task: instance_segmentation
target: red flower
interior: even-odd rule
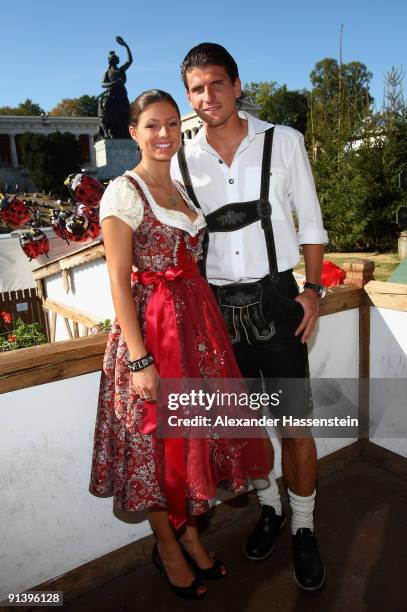
[[[8,340],[11,342],[16,342],[17,338],[15,335],[11,334],[8,336]]]
[[[5,324],[8,324],[12,322],[12,318],[10,314],[10,313],[3,311],[2,310],[1,315]]]

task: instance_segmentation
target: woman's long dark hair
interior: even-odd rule
[[[143,92],[130,104],[130,113],[129,126],[137,127],[140,115],[149,105],[159,102],[169,102],[174,108],[180,118],[180,113],[179,108],[173,97],[168,93],[162,90],[156,89],[152,89]]]

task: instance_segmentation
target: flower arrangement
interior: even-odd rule
[[[21,348],[25,348],[41,344],[46,343],[47,339],[41,327],[38,323],[24,323],[21,319],[17,319],[14,329],[10,329],[12,322],[12,317],[10,313],[3,310],[0,314],[0,324],[2,323],[1,327],[5,328],[5,331],[0,331],[0,352],[10,351]]]

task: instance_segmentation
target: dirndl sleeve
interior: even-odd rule
[[[120,176],[113,180],[106,189],[102,197],[100,204],[100,215],[99,213],[100,224],[106,218],[113,216],[119,218],[130,226],[134,232],[143,220],[143,203],[139,194],[127,178]]]

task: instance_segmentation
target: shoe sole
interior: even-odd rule
[[[271,549],[266,554],[261,557],[254,557],[250,556],[246,553],[245,548],[243,550],[245,557],[250,560],[255,561],[261,561],[269,557],[272,553],[276,544],[276,540],[275,541]],[[287,522],[287,517],[286,517],[280,526],[279,531],[276,536],[276,539],[280,533],[284,528]]]
[[[302,590],[308,592],[314,592],[322,588],[325,582],[326,578],[326,572],[324,569],[324,575],[322,580],[319,585],[318,585],[314,587],[306,587],[302,585],[301,584],[297,579],[297,578],[294,571],[294,579],[297,586]]]

